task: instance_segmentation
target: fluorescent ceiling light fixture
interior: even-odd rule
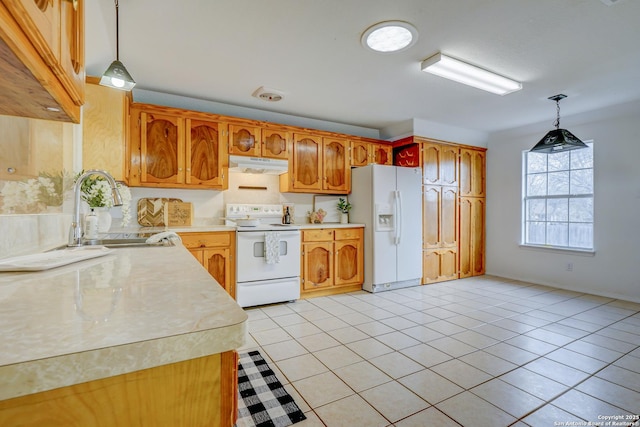
[[[412,25],[406,22],[400,21],[386,21],[374,25],[368,28],[363,34],[361,40],[363,46],[380,53],[392,53],[406,50],[415,44],[418,38],[418,33],[416,28]]]
[[[428,72],[451,80],[471,86],[493,93],[501,95],[505,95],[522,89],[521,83],[456,59],[447,56],[440,53],[438,53],[423,61],[421,67],[422,71]]]

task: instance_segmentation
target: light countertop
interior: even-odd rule
[[[247,315],[184,247],[180,245],[173,247],[118,248],[105,256],[41,272],[15,273],[0,273],[0,400],[186,360],[240,348],[245,340]]]

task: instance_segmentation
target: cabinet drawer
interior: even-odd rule
[[[302,235],[303,241],[307,242],[312,241],[333,241],[334,231],[333,229],[316,229],[314,230],[303,230]]]
[[[227,247],[231,245],[231,234],[227,232],[220,232],[218,233],[179,233],[183,244],[187,249],[209,247]]]
[[[362,238],[363,234],[363,228],[350,228],[346,229],[335,229],[335,240],[345,240],[358,239]]]

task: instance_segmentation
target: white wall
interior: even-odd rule
[[[551,121],[490,135],[487,156],[487,239],[486,246],[487,274],[550,285],[568,289],[640,302],[640,103],[631,103],[576,116],[561,118],[561,127],[569,130],[581,139],[594,141],[594,191],[595,203],[594,222],[595,256],[520,247],[522,204],[522,151],[530,149],[553,126]],[[567,271],[567,263],[573,263],[573,271]]]

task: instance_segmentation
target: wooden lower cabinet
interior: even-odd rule
[[[459,277],[461,278],[485,274],[485,199],[477,197],[460,197],[460,238],[459,261]]]
[[[458,277],[457,247],[451,247],[449,248],[445,248],[431,249],[423,251],[423,275],[422,284],[428,284],[457,279]]]
[[[0,426],[51,427],[75,427],[150,426],[163,427],[186,426],[212,426],[229,427],[235,424],[237,416],[237,352],[230,351],[88,382],[0,401]]]
[[[363,228],[338,228],[336,229],[315,229],[302,231],[301,284],[301,293],[302,297],[325,295],[354,291],[361,288],[364,277]]]
[[[203,232],[194,233],[188,232],[186,233],[179,233],[182,239],[183,244],[211,275],[227,292],[231,297],[235,299],[235,266],[236,238],[235,232]]]

